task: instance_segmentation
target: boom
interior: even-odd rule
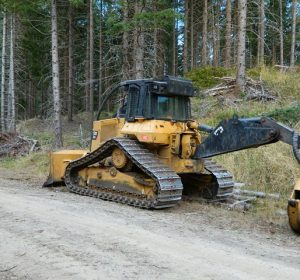
[[[228,120],[224,120],[219,123],[219,125],[214,128],[204,125],[199,126],[199,130],[210,133],[206,139],[202,143],[198,145],[193,158],[196,159],[209,157],[245,149],[257,147],[277,142],[278,141],[282,141],[292,146],[296,160],[300,163],[299,142],[300,142],[298,133],[291,128],[272,119],[267,117],[245,118],[239,118],[236,116]]]

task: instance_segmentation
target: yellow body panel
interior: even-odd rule
[[[93,133],[94,133],[98,134],[96,138],[92,140],[91,147],[91,151],[93,151],[99,147],[102,144],[108,140],[115,137],[119,137],[122,136],[120,132],[121,129],[124,125],[125,120],[122,118],[111,118],[113,119],[109,119],[94,121],[93,126]]]
[[[140,141],[138,142],[166,145],[170,145],[170,134],[176,134],[181,133],[188,130],[186,123],[180,122],[176,122],[160,120],[145,120],[141,119],[136,122],[127,122],[123,127],[120,132],[120,133],[124,135],[134,136]]]
[[[195,151],[197,144],[200,144],[202,138],[196,129],[190,129],[187,124],[187,122],[177,122],[161,120],[151,120],[139,119],[134,122],[126,122],[124,118],[115,118],[111,119],[108,119],[96,121],[94,123],[93,131],[95,136],[92,141],[91,148],[92,151],[99,147],[106,141],[115,137],[131,137],[135,138],[140,142],[145,144],[147,148],[157,155],[163,163],[167,165],[177,173],[189,173],[204,172],[204,167],[202,160],[192,160],[191,158]]]
[[[131,123],[127,121],[120,132],[125,135],[136,137],[139,142],[143,143],[159,157],[164,164],[168,165],[171,169],[177,173],[189,173],[204,172],[204,167],[202,160],[192,160],[191,158],[195,151],[196,145],[201,143],[201,136],[197,131],[189,129],[186,122],[176,122],[160,120],[141,120]]]

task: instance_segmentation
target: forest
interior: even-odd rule
[[[15,131],[17,121],[32,118],[53,118],[56,147],[62,146],[61,116],[66,116],[71,122],[75,113],[87,111],[93,119],[105,90],[121,80],[148,78],[159,78],[166,74],[185,77],[193,77],[193,71],[207,67],[229,69],[235,73],[237,85],[242,92],[245,85],[246,69],[257,67],[276,67],[281,70],[296,70],[299,63],[300,43],[299,26],[296,19],[299,6],[296,0],[145,0],[55,0],[47,1],[1,0],[0,4],[1,12],[1,90],[1,131]]]

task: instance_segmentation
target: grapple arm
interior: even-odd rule
[[[210,157],[240,150],[256,147],[282,141],[292,146],[296,159],[300,164],[300,155],[298,150],[299,146],[299,138],[298,133],[291,128],[280,123],[270,118],[265,117],[249,118],[239,118],[235,115],[232,119],[221,121],[217,127],[208,129],[208,126],[199,126],[199,130],[207,132],[211,131],[207,138],[198,146],[194,155],[195,159]]]
[[[209,133],[208,137],[199,145],[197,147],[194,156],[195,159],[210,157],[217,155],[274,143],[278,141],[282,141],[292,146],[295,158],[300,164],[299,141],[299,136],[297,132],[291,128],[266,117],[254,118],[239,118],[235,116],[231,119],[222,121],[216,128],[209,127],[205,125],[198,126],[198,130]],[[288,208],[289,224],[295,233],[300,234],[300,180],[298,180],[288,202]]]

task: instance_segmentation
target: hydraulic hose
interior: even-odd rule
[[[200,125],[198,127],[199,130],[204,132],[211,133],[213,132],[215,128],[204,124]]]

